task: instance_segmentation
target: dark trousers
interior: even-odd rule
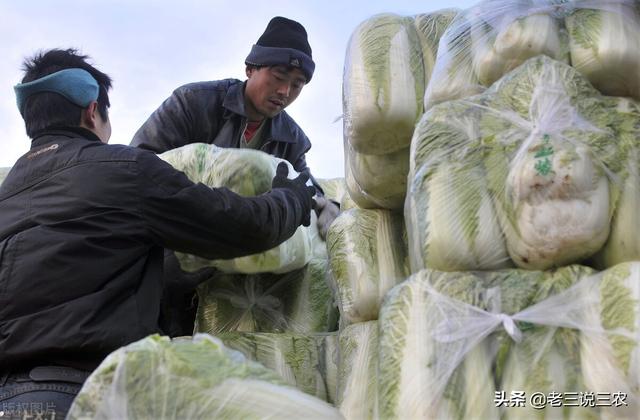
[[[11,419],[34,420],[63,420],[89,372],[69,368],[54,366],[49,367],[45,366],[23,371],[0,374],[0,420]]]

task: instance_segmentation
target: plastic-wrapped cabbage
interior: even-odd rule
[[[319,337],[320,366],[323,377],[325,381],[327,392],[327,401],[335,405],[337,399],[338,379],[339,375],[338,368],[338,355],[339,349],[338,332],[324,334]]]
[[[331,331],[335,329],[338,316],[331,289],[326,279],[328,271],[327,260],[312,259],[304,268],[285,274],[268,274],[252,275],[219,273],[198,287],[199,302],[196,317],[196,331],[209,333],[215,335],[221,332],[293,332],[302,333]]]
[[[357,152],[347,144],[345,148],[345,166],[349,166],[349,169],[345,169],[345,173],[350,173],[352,182],[347,183],[347,187],[351,196],[356,197],[364,196],[373,202],[374,206],[365,205],[361,207],[395,210],[402,209],[406,193],[407,177],[409,166],[409,148],[403,149],[383,155],[369,155]],[[352,191],[353,187],[357,189]]]
[[[351,209],[340,214],[335,220],[328,231],[327,242],[331,270],[334,280],[341,325],[377,319],[380,303],[389,289],[405,279],[408,273],[403,219],[401,215],[385,210]]]
[[[568,266],[555,271],[505,270],[493,272],[460,272],[450,273],[422,270],[391,290],[380,312],[379,329],[378,414],[380,418],[440,418],[455,419],[478,418],[487,419],[510,418],[599,418],[600,407],[548,407],[543,410],[535,410],[525,400],[525,407],[507,405],[499,407],[496,402],[503,391],[508,401],[512,391],[524,391],[526,399],[534,393],[576,393],[590,390],[584,376],[583,344],[592,345],[583,338],[596,335],[603,336],[613,333],[615,326],[601,327],[584,316],[593,309],[593,298],[599,298],[597,285],[603,285],[601,276],[585,266]],[[625,387],[625,382],[607,383],[611,390]],[[601,361],[591,360],[595,370]]]
[[[354,177],[351,169],[351,165],[347,164],[345,160],[345,181],[348,193],[343,200],[344,206],[341,205],[341,210],[345,210],[354,208],[375,209],[383,208],[382,203],[377,202],[374,197],[369,196],[366,192],[361,189]]]
[[[579,8],[564,19],[569,33],[571,64],[579,71],[603,94],[613,96],[627,96],[640,99],[640,37],[640,19],[637,0],[610,0],[595,2],[575,2]]]
[[[607,107],[607,101],[575,69],[545,56],[537,56],[504,77],[483,94],[469,99],[449,102],[436,107],[425,114],[417,127],[412,143],[409,181],[412,186],[422,169],[422,177],[438,173],[438,164],[449,165],[452,161],[462,170],[467,170],[469,162],[482,161],[482,169],[475,169],[460,182],[479,183],[473,178],[484,173],[488,190],[505,239],[509,256],[517,266],[532,269],[543,269],[578,262],[592,256],[601,249],[608,237],[611,219],[620,189],[619,176],[629,148],[619,146],[615,124],[618,117]],[[417,212],[418,219],[428,213],[428,198],[414,197],[405,204],[405,213]],[[479,205],[477,197],[468,224],[476,223]],[[411,202],[425,202],[416,210],[410,208]],[[412,220],[407,218],[409,232],[413,231]],[[480,190],[473,195],[480,198],[483,194]],[[439,221],[426,218],[432,225]]]
[[[384,154],[408,147],[416,120],[422,115],[425,79],[420,42],[413,18],[387,14],[380,14],[367,19],[356,28],[351,36],[346,53],[343,84],[344,138],[357,152],[371,154]]]
[[[170,340],[165,337],[151,336],[122,348],[109,355],[87,380],[72,406],[67,418],[71,420],[82,419],[212,419],[241,419],[342,418],[337,409],[322,401],[285,384],[274,372],[257,363],[247,360],[241,353],[227,349],[217,338],[200,334],[189,340]]]
[[[640,262],[619,264],[601,273],[601,281],[594,282],[594,288],[586,289],[585,300],[590,299],[594,303],[586,307],[582,315],[585,323],[592,325],[597,329],[608,330],[621,330],[629,333],[628,337],[612,334],[584,334],[581,344],[581,362],[586,388],[590,390],[616,390],[611,392],[625,393],[627,406],[616,406],[604,409],[611,418],[637,418],[640,401]]]
[[[440,39],[454,18],[461,11],[458,9],[443,9],[431,13],[419,14],[414,17],[414,22],[417,29],[418,35],[422,49],[422,54],[425,78],[425,87],[428,84],[434,67],[437,55]]]
[[[623,262],[640,260],[640,203],[640,103],[626,98],[609,98],[611,103],[610,114],[619,116],[613,124],[619,133],[618,145],[628,150],[627,157],[619,177],[622,187],[620,196],[616,204],[611,227],[611,232],[605,245],[595,258],[597,267],[603,269]]]
[[[336,405],[347,420],[372,419],[374,415],[376,396],[378,341],[378,324],[376,320],[348,325],[339,334],[339,356],[338,367],[339,371],[338,392]]]
[[[269,191],[278,163],[285,162],[289,168],[289,178],[294,178],[298,175],[288,162],[257,150],[221,148],[211,144],[195,143],[162,153],[159,157],[171,164],[175,168],[182,171],[194,182],[201,182],[210,187],[225,187],[243,196],[255,196]],[[190,272],[196,271],[204,267],[212,266],[224,272],[249,274],[269,272],[274,273],[283,273],[302,268],[311,258],[311,245],[308,228],[300,226],[292,237],[277,247],[262,253],[226,260],[209,260],[189,254],[176,253],[183,270]]]
[[[563,7],[554,0],[486,0],[457,15],[443,36],[442,44],[444,48],[439,49],[434,70],[425,94],[425,110],[443,101],[463,98],[481,92],[495,81],[530,58],[543,54],[568,63],[568,39],[557,13]]]
[[[260,363],[266,367],[273,370],[288,384],[297,388],[306,393],[327,401],[327,391],[322,369],[321,351],[322,336],[318,336],[284,333],[223,333],[218,335],[227,347],[240,351],[249,359]]]
[[[445,112],[432,111],[427,118],[417,127],[414,137],[413,164],[419,163],[419,169],[412,172],[405,205],[405,220],[407,231],[411,272],[417,272],[425,267],[443,271],[492,270],[511,266],[504,238],[496,214],[484,167],[482,149],[465,147],[470,143],[481,144],[481,131],[479,127],[479,109],[470,109],[466,104],[462,105],[456,103],[447,107]],[[449,145],[440,149],[432,148],[442,137]]]

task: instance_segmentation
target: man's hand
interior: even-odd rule
[[[272,182],[272,188],[281,188],[290,190],[297,196],[303,208],[304,217],[302,224],[304,226],[309,226],[310,222],[311,210],[316,207],[316,202],[312,199],[315,194],[315,188],[312,186],[307,186],[306,183],[309,178],[308,172],[304,172],[294,179],[288,179],[288,168],[285,162],[280,162],[277,167],[275,176]]]
[[[340,211],[337,205],[332,202],[324,197],[317,197],[316,200],[316,205],[315,209],[318,214],[317,226],[320,235],[323,240],[326,240],[326,236],[329,228],[334,219],[339,215]]]

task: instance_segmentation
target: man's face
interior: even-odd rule
[[[279,113],[296,99],[307,81],[303,72],[298,68],[289,69],[285,66],[271,66],[273,67],[249,68],[246,70],[248,79],[245,90],[245,107],[248,118],[253,121],[257,121],[267,118],[271,118],[275,116]]]

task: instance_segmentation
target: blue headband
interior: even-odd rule
[[[53,92],[61,95],[73,103],[85,109],[93,101],[97,100],[99,92],[99,87],[97,82],[88,71],[78,68],[72,68],[59,71],[29,82],[16,85],[14,89],[16,96],[17,106],[22,114],[26,99],[34,94],[44,92]]]

